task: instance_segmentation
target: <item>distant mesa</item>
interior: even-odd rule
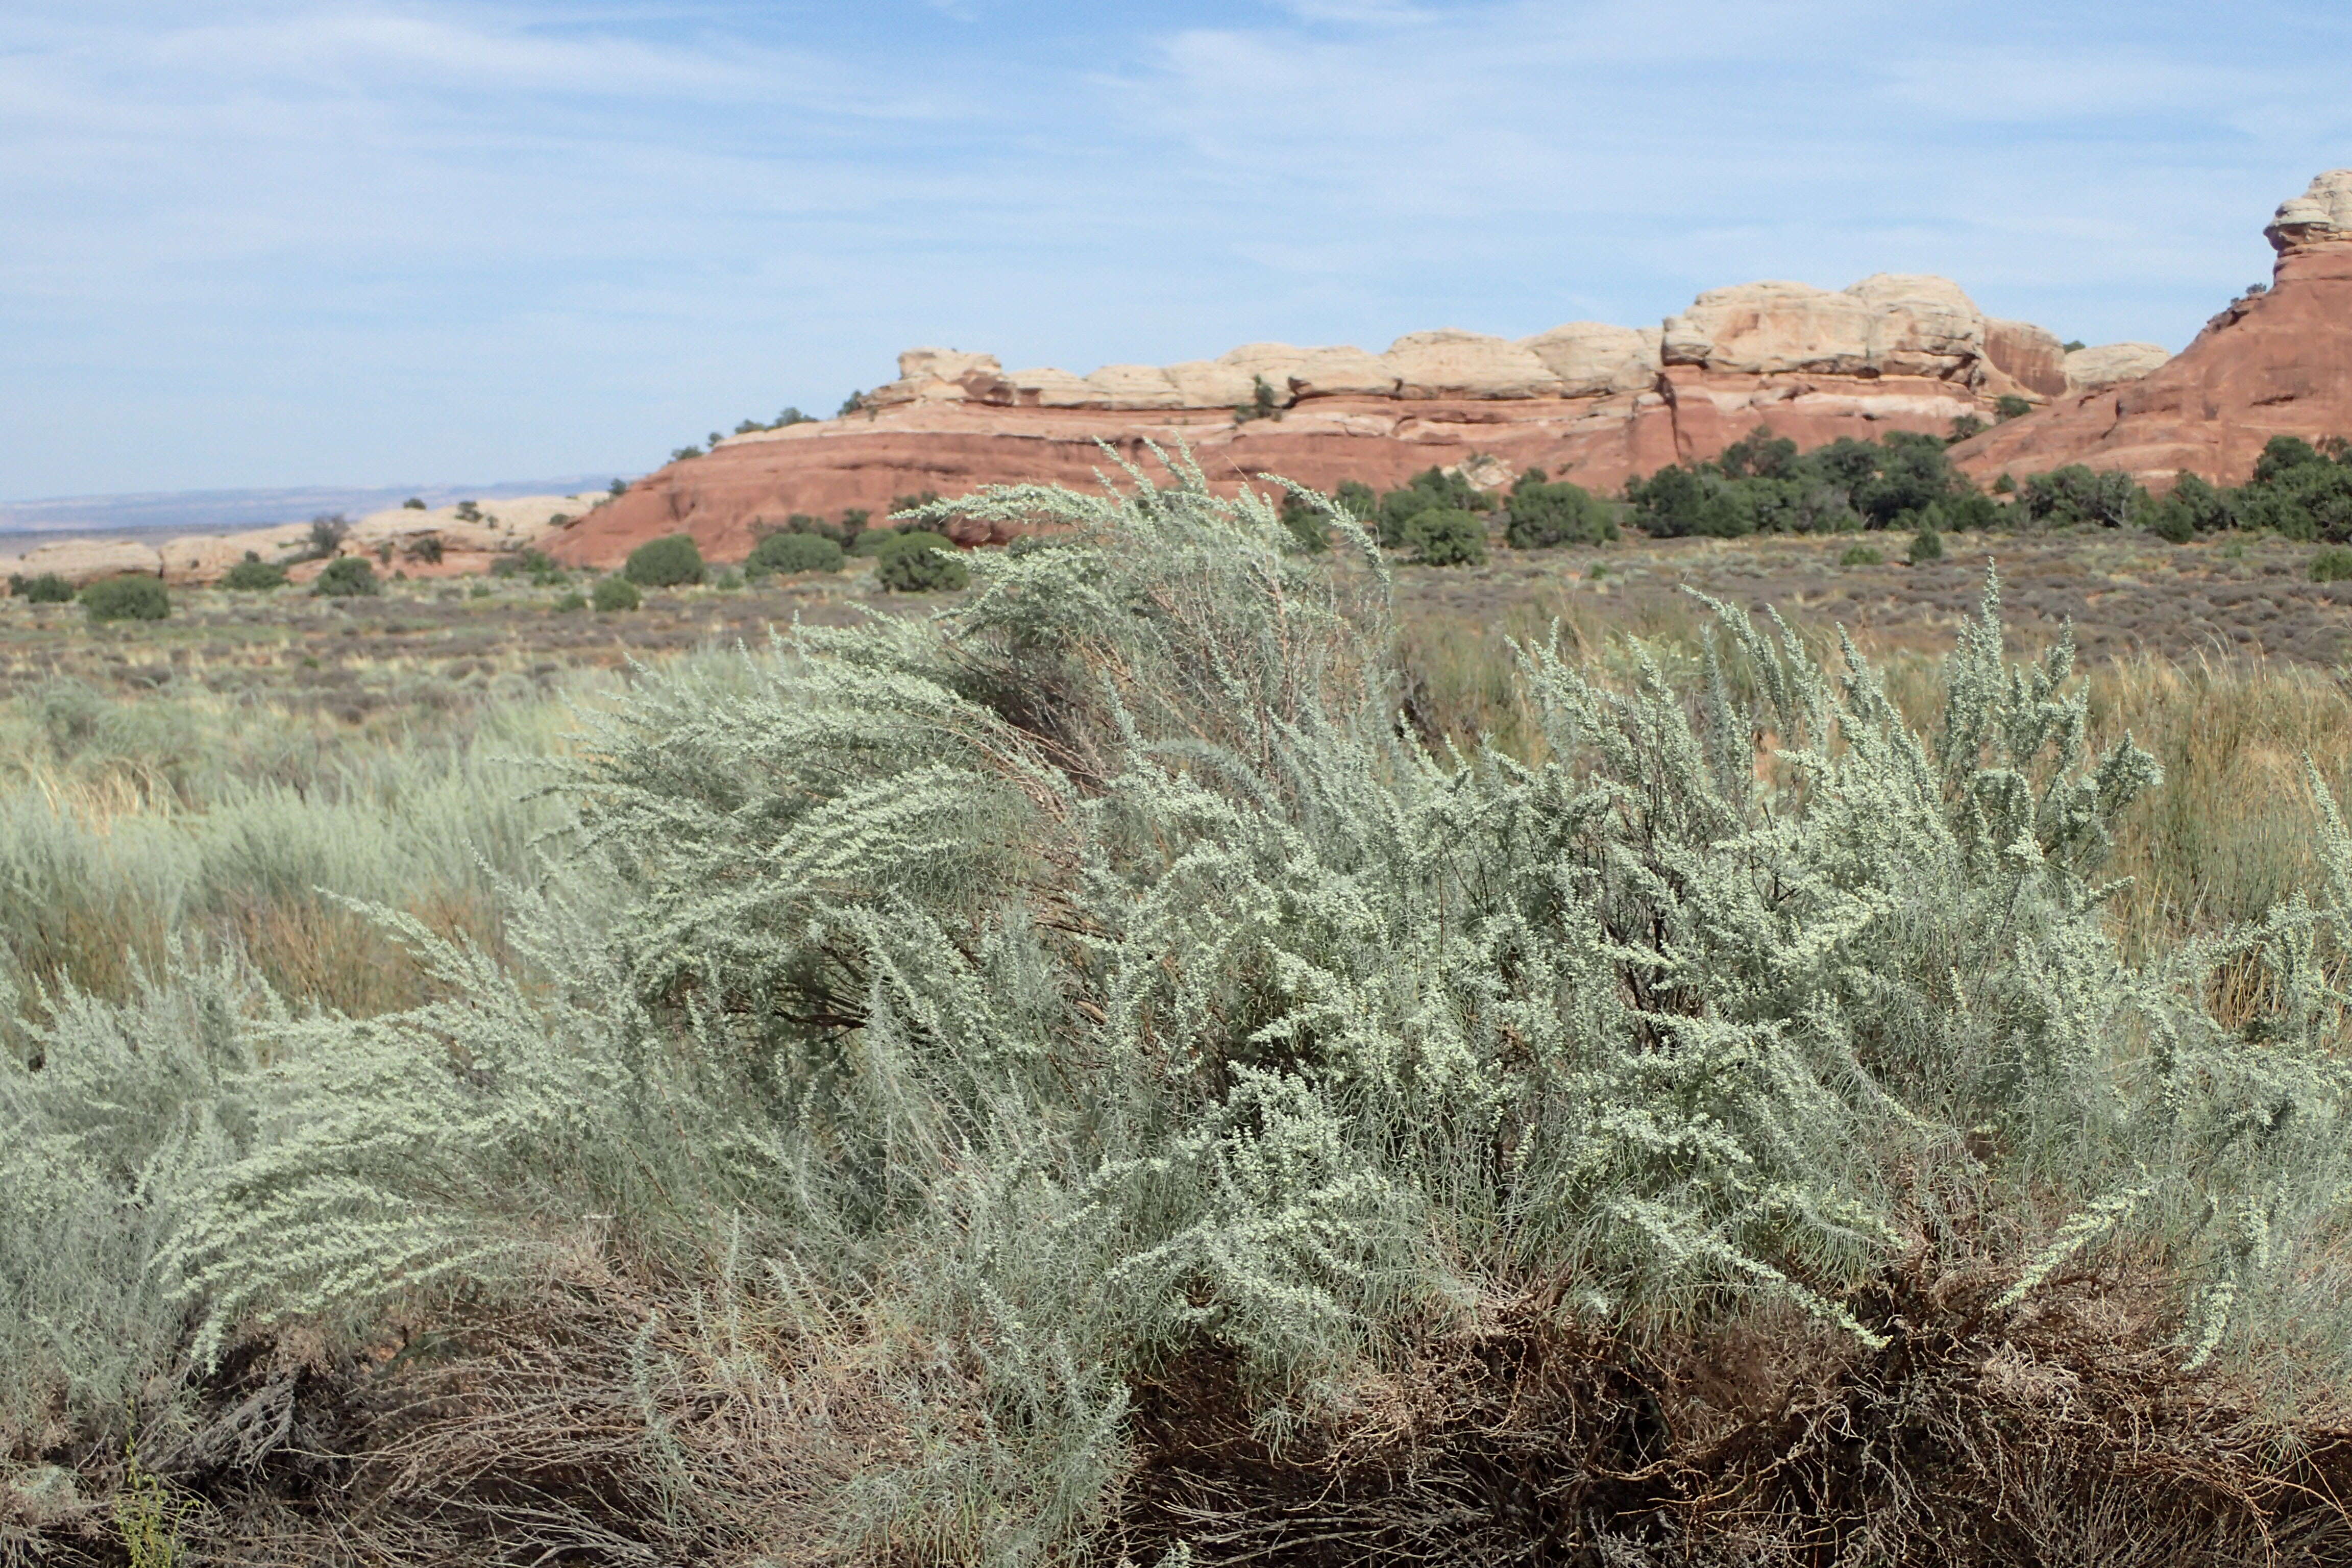
[[[2070,382],[2078,359],[2116,353],[2117,381],[2103,384],[2088,374],[2047,406],[1954,448],[1962,468],[1981,479],[2042,471],[2073,463],[2130,473],[2139,481],[2162,489],[2184,470],[2222,484],[2243,483],[2268,440],[2282,434],[2315,441],[2352,433],[2352,169],[2317,175],[2305,194],[2281,205],[2264,232],[2277,254],[2271,284],[2249,290],[2219,312],[2181,354],[2166,360],[2151,345],[2119,345],[2067,356]],[[2143,349],[2146,363],[2135,374],[2119,352]]]
[[[390,507],[351,521],[338,545],[341,553],[367,555],[382,562],[384,570],[427,577],[485,571],[497,556],[539,541],[564,519],[584,513],[607,496],[599,491],[566,496],[513,496],[433,508]],[[311,525],[296,521],[225,533],[192,533],[153,544],[139,541],[69,539],[38,544],[15,557],[0,556],[0,576],[56,574],[76,588],[100,578],[126,574],[156,575],[173,585],[212,584],[249,553],[263,561],[282,562],[308,554]],[[292,580],[304,583],[324,568],[325,559],[297,562]]]
[[[1711,457],[1762,423],[1810,447],[1846,435],[1873,438],[1891,429],[1945,434],[1964,416],[1992,422],[2004,408],[2032,407],[2143,373],[2163,358],[2150,344],[2124,344],[2073,353],[2039,325],[1986,317],[1956,282],[1932,276],[1877,274],[1840,291],[1777,280],[1710,290],[1654,329],[1577,321],[1518,340],[1453,328],[1407,333],[1377,353],[1350,345],[1244,344],[1215,358],[1162,365],[1113,363],[1083,375],[1052,366],[1007,370],[994,355],[945,348],[913,348],[898,356],[898,374],[841,417],[744,432],[640,480],[625,497],[561,531],[547,548],[572,563],[613,565],[646,540],[684,530],[711,559],[740,559],[759,534],[797,513],[834,517],[853,507],[881,514],[899,497],[929,491],[953,497],[992,483],[1057,482],[1090,487],[1107,465],[1098,442],[1141,462],[1149,442],[1188,445],[1218,486],[1233,490],[1269,471],[1326,489],[1349,479],[1389,487],[1430,466],[1457,467],[1495,486],[1534,465],[1603,491],[1669,463]],[[992,542],[988,526],[959,522],[964,544]]]

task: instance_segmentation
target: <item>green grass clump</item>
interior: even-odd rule
[[[1884,552],[1876,547],[1858,543],[1849,546],[1842,552],[1838,559],[1839,566],[1847,568],[1881,565],[1886,561]]]
[[[123,620],[163,620],[171,613],[169,595],[160,579],[142,574],[128,574],[90,583],[78,595],[91,622],[107,622]]]
[[[638,610],[642,605],[642,596],[637,587],[624,575],[614,574],[599,579],[594,585],[591,596],[593,606],[598,613],[618,613]]]
[[[2352,548],[2328,547],[2315,552],[2308,565],[2308,576],[2314,583],[2327,583],[2352,580]]]

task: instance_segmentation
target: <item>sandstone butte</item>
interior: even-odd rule
[[[2268,439],[2284,434],[2314,441],[2352,434],[2352,168],[2321,174],[2304,195],[2281,205],[2265,233],[2276,253],[2273,283],[2237,299],[2214,317],[2182,353],[2135,380],[2054,398],[2043,408],[1955,447],[1954,456],[1967,472],[1984,479],[2006,471],[2019,477],[2071,463],[2123,471],[2160,489],[2184,470],[2221,483],[2243,483]]]
[[[1388,488],[1431,466],[1456,468],[1490,488],[1535,465],[1602,492],[1664,465],[1712,457],[1761,424],[1806,446],[1897,430],[1946,434],[1963,415],[1990,420],[2004,395],[2044,405],[2149,369],[2164,351],[2134,343],[2066,353],[2052,332],[2028,323],[1986,318],[1958,285],[1936,276],[1876,275],[1837,292],[1784,281],[1713,289],[1654,330],[1577,321],[1518,341],[1453,329],[1408,334],[1377,355],[1357,348],[1251,343],[1213,360],[1163,366],[1116,364],[1083,376],[1055,369],[1005,372],[994,356],[927,348],[899,355],[899,375],[843,417],[742,434],[640,479],[626,494],[554,533],[544,546],[566,563],[610,567],[647,539],[685,531],[710,559],[741,559],[759,535],[797,512],[832,518],[853,507],[883,515],[898,497],[931,490],[950,498],[992,483],[1057,482],[1090,488],[1109,465],[1098,442],[1147,468],[1146,443],[1188,446],[1214,485],[1231,491],[1269,472],[1327,489],[1348,479]],[[986,525],[958,523],[960,543],[989,542]],[[1265,390],[1274,416],[1236,419]]]

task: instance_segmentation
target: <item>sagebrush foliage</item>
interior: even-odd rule
[[[1545,760],[1427,752],[1401,722],[1385,564],[1375,537],[1333,509],[1339,560],[1309,557],[1264,499],[1221,500],[1181,461],[1176,484],[1093,496],[1022,487],[924,510],[1065,527],[972,563],[979,590],[937,617],[795,632],[731,672],[650,673],[555,780],[581,831],[515,904],[519,967],[401,923],[434,963],[442,998],[400,1016],[292,1017],[227,969],[181,972],[128,1009],[76,1002],[6,1079],[5,1201],[8,1277],[36,1250],[135,1292],[131,1358],[201,1371],[242,1337],[299,1318],[369,1330],[454,1296],[525,1302],[593,1256],[672,1292],[628,1352],[642,1387],[664,1385],[666,1321],[718,1322],[808,1432],[853,1382],[872,1436],[812,1503],[816,1555],[886,1546],[950,1561],[1034,1562],[1074,1548],[1116,1512],[1135,1381],[1192,1346],[1238,1357],[1269,1432],[1345,1419],[1380,1368],[1509,1298],[1596,1334],[1647,1334],[1794,1308],[1872,1350],[1900,1334],[1873,1289],[1891,1269],[2002,1272],[2013,1309],[2085,1257],[2154,1268],[2173,1296],[2181,1362],[2265,1360],[2291,1389],[2336,1376],[2347,1352],[2341,971],[2352,842],[2320,791],[2331,883],[2255,928],[2134,969],[2103,923],[2100,860],[2156,764],[2130,744],[2094,755],[2067,646],[2022,668],[2005,661],[1993,592],[1950,660],[1943,722],[1915,734],[1853,647],[1825,668],[1790,634],[1718,605],[1719,639],[1693,682],[1645,660],[1630,684],[1606,683],[1544,645],[1524,648],[1520,679],[1544,717]],[[783,1526],[713,1502],[713,1460],[648,1413],[644,1456],[680,1540],[740,1547]],[[0,1341],[15,1409],[119,1399],[130,1368],[74,1363],[39,1334]],[[2269,976],[2260,1019],[2225,1031],[2203,1006],[2209,977],[2233,963]],[[122,1074],[142,1084],[135,1137],[107,1121]],[[72,1218],[139,1196],[86,1236]]]

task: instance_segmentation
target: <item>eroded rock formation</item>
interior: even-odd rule
[[[2352,434],[2352,169],[2319,174],[2304,195],[2284,203],[2264,232],[2277,253],[2271,286],[2244,294],[2214,317],[2187,350],[2168,360],[2152,345],[2114,345],[2066,356],[2070,392],[2042,409],[1998,427],[1954,450],[1965,469],[1988,481],[2003,471],[2019,476],[2075,463],[2127,472],[2161,489],[2182,470],[2226,484],[2243,483],[2269,438],[2284,434],[2314,441]],[[2105,374],[2126,375],[2140,373],[2118,384],[2098,384]]]
[[[993,356],[930,347],[902,353],[898,376],[845,417],[743,434],[638,481],[626,496],[558,533],[548,548],[572,562],[610,566],[645,540],[684,530],[715,560],[740,559],[761,532],[800,512],[831,518],[852,507],[881,514],[899,497],[929,490],[952,496],[992,483],[1043,481],[1090,486],[1108,465],[1098,441],[1141,461],[1147,442],[1188,445],[1216,484],[1234,489],[1268,471],[1327,489],[1349,479],[1388,487],[1431,465],[1462,467],[1500,483],[1532,465],[1604,491],[1670,462],[1710,457],[1761,423],[1806,445],[1900,429],[1943,434],[1964,415],[1990,419],[2003,395],[2038,401],[2067,391],[2066,359],[2055,337],[2035,325],[1986,318],[1958,286],[1942,278],[1878,274],[1841,291],[1773,281],[1710,291],[1654,330],[1579,321],[1517,341],[1453,328],[1405,334],[1378,354],[1348,345],[1244,344],[1215,359],[1160,366],[1114,363],[1085,375],[1050,367],[1006,371]]]
[[[22,575],[30,579],[53,574],[76,588],[101,578],[132,574],[163,576],[163,558],[154,547],[131,541],[68,539],[35,546],[17,558],[0,558],[0,575]]]
[[[2145,377],[2162,366],[2171,356],[2168,351],[2155,343],[2129,342],[2079,349],[2067,353],[2063,360],[2063,392],[2073,395],[2094,393]]]

